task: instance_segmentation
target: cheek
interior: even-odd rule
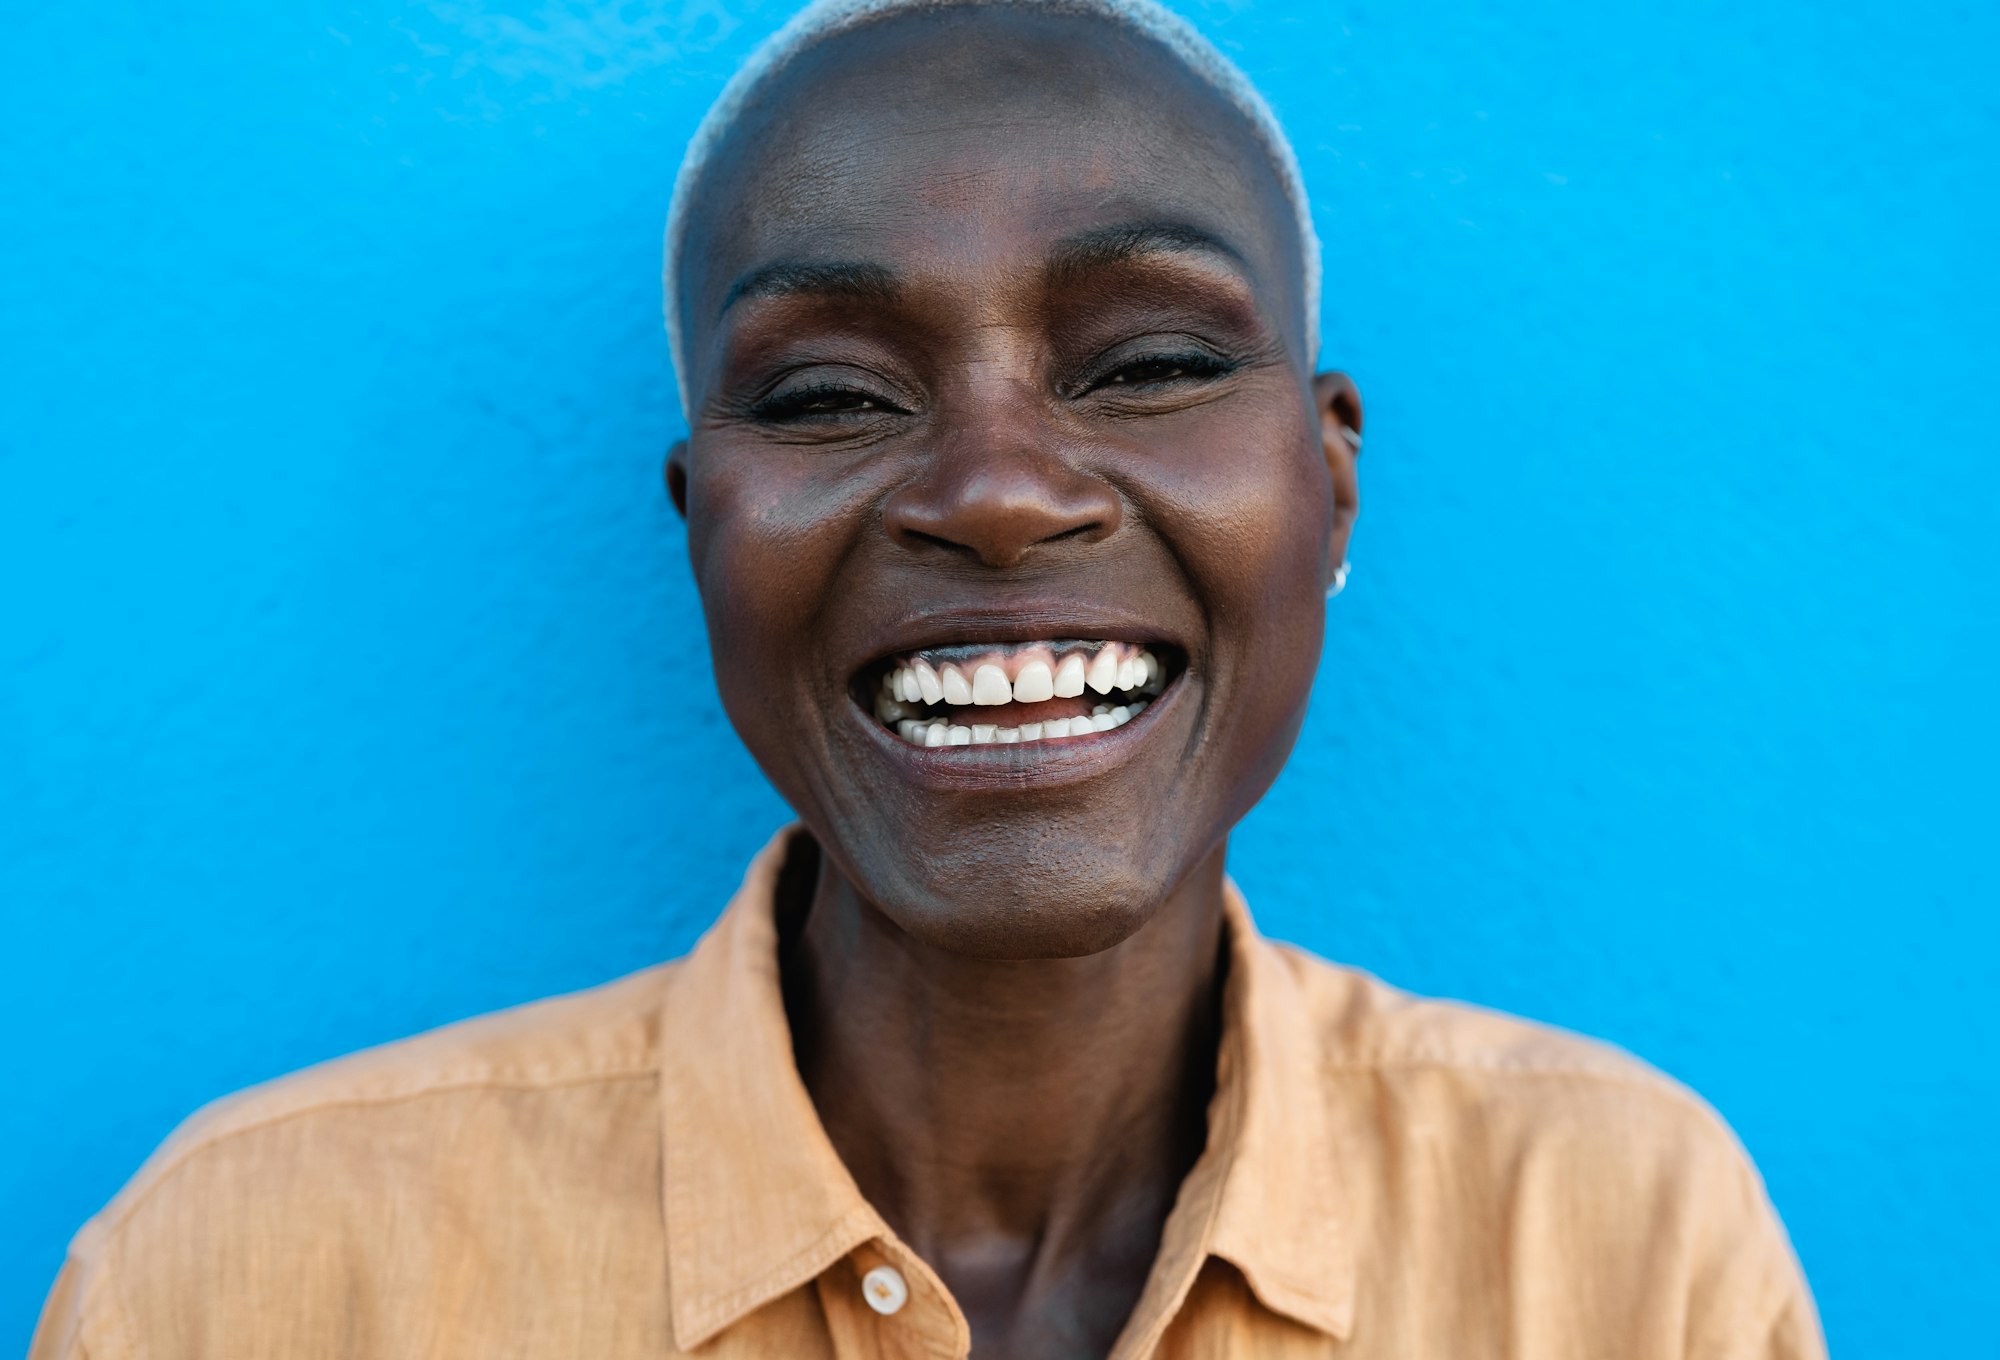
[[[1219,635],[1238,643],[1253,636],[1294,633],[1302,610],[1316,615],[1322,593],[1319,580],[1334,518],[1333,488],[1313,432],[1287,401],[1280,407],[1220,422],[1173,457],[1164,490],[1173,524],[1164,527],[1212,611],[1212,621]]]
[[[1334,521],[1334,491],[1318,442],[1292,401],[1271,403],[1260,415],[1230,420],[1172,459],[1160,523],[1203,604],[1209,623],[1209,649],[1203,663],[1210,732],[1236,755],[1229,765],[1241,786],[1231,806],[1253,801],[1274,775],[1296,734],[1317,670],[1324,629],[1323,565]]]
[[[867,500],[852,476],[843,476],[822,457],[734,449],[725,444],[697,452],[689,487],[689,549],[707,620],[717,671],[727,687],[748,677],[764,684],[782,672],[798,670],[794,652],[809,623],[825,608],[825,595],[865,515]],[[789,664],[775,667],[771,659],[782,654]]]

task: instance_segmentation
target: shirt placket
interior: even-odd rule
[[[956,1305],[928,1266],[898,1243],[877,1239],[865,1243],[820,1274],[815,1283],[838,1360],[964,1360],[969,1352],[969,1331]]]

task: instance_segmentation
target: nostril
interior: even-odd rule
[[[952,552],[968,552],[967,546],[940,535],[911,527],[905,526],[895,531],[895,535],[905,546],[934,548]]]

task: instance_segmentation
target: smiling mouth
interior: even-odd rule
[[[857,697],[883,727],[909,746],[930,748],[1068,742],[1100,736],[1133,720],[1177,678],[1182,665],[1177,651],[1165,645],[1110,641],[1057,640],[1001,644],[954,644],[918,649],[878,662],[859,676]]]

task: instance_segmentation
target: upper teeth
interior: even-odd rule
[[[1159,692],[1164,680],[1164,667],[1152,651],[1118,643],[1106,643],[1067,652],[1058,663],[1054,656],[1055,644],[1039,644],[993,652],[975,662],[945,662],[934,666],[921,656],[892,668],[884,682],[885,697],[900,703],[960,706],[997,706],[1012,702],[1037,703],[1053,698],[1082,696],[1087,688],[1103,695],[1115,690]]]
[[[1022,743],[1108,731],[1138,715],[1165,686],[1165,668],[1156,654],[1132,643],[1039,643],[979,649],[953,648],[954,660],[944,661],[936,653],[916,654],[890,668],[874,701],[876,717],[912,744],[930,746]],[[1084,697],[1089,690],[1114,700],[1093,705],[1091,712],[1051,718],[1045,708],[1035,715],[1040,721],[992,722],[959,722],[924,711],[939,706],[996,708],[1011,704],[1041,704],[1057,699]],[[1013,716],[996,712],[995,720]]]

